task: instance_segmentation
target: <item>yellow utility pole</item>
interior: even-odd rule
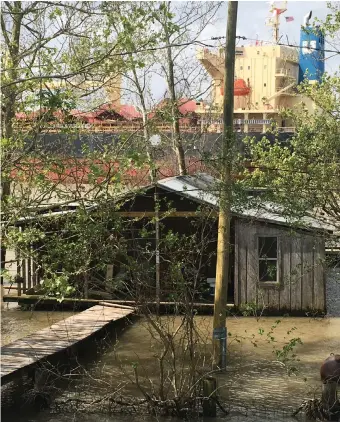
[[[213,360],[214,367],[224,370],[226,367],[226,340],[227,336],[226,323],[226,311],[229,268],[230,232],[231,207],[232,171],[233,148],[234,142],[233,120],[234,102],[234,88],[235,48],[238,1],[228,1],[228,17],[226,37],[225,56],[224,90],[223,113],[222,165],[221,175],[222,185],[220,196],[217,250],[217,259],[213,326]]]

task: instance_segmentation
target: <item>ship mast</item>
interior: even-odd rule
[[[271,7],[270,11],[272,15],[270,19],[269,20],[269,25],[272,26],[273,41],[276,45],[279,41],[279,33],[280,19],[280,15],[284,13],[287,9],[287,1],[282,2],[281,1],[282,5],[277,5],[273,0],[271,3]]]

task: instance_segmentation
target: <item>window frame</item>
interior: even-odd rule
[[[256,236],[256,246],[257,268],[257,282],[260,287],[277,287],[281,286],[281,236],[278,234],[268,234],[258,233]],[[273,238],[273,237],[277,239],[277,251],[276,258],[268,258],[265,260],[272,261],[276,260],[276,281],[273,280],[269,281],[260,281],[260,261],[266,259],[260,258],[259,251],[259,246],[260,238]]]

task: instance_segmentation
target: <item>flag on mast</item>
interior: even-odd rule
[[[286,22],[290,22],[294,21],[294,17],[290,16],[289,17],[285,17]]]

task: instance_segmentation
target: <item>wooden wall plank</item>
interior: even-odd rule
[[[302,253],[302,301],[301,305],[303,310],[313,309],[314,287],[314,283],[313,281],[314,277],[314,273],[313,252],[314,240],[313,236],[308,235],[303,237]]]
[[[302,264],[301,255],[302,239],[300,234],[295,234],[297,235],[292,236],[291,243],[291,281],[290,285],[291,303],[291,310],[301,310],[301,266]]]
[[[243,304],[247,302],[247,267],[248,253],[246,233],[245,226],[242,222],[238,222],[238,257],[239,261],[238,270],[238,286],[239,304]]]
[[[23,263],[22,269],[23,285],[23,289],[22,289],[24,294],[26,293],[27,287],[27,273],[26,268],[27,264],[27,260],[24,260]]]
[[[20,253],[18,249],[15,250],[16,266],[16,274],[21,275],[21,271],[20,258]]]
[[[278,257],[277,261],[278,269],[278,281],[280,281],[283,275],[282,270],[283,272],[282,261],[282,240],[285,236],[286,230],[278,230],[277,228],[270,227],[268,230],[268,235],[274,236],[278,236]],[[280,284],[274,287],[268,288],[268,301],[267,306],[272,309],[279,310],[280,308],[280,292],[281,286]]]
[[[247,299],[246,297],[248,303],[257,303],[258,297],[257,291],[258,279],[258,254],[257,239],[256,235],[257,231],[257,224],[252,223],[248,223],[245,227],[245,232],[244,241],[246,242],[247,248]]]
[[[325,268],[324,261],[325,257],[325,253],[324,238],[318,237],[315,239],[313,255],[314,273],[313,283],[314,287],[314,301],[313,305],[315,309],[319,310],[326,311],[325,294],[325,274],[324,270]]]
[[[240,262],[239,257],[239,231],[240,225],[238,221],[236,219],[235,224],[235,235],[234,256],[234,302],[235,306],[238,306],[240,302],[239,287],[239,266]]]
[[[33,258],[32,260],[32,282],[33,286],[36,286],[37,284],[37,265],[35,260]]]
[[[22,267],[20,257],[20,253],[19,249],[17,249],[15,250],[16,264],[16,274],[20,276],[22,276]],[[18,296],[21,296],[22,290],[22,284],[21,286],[19,282],[16,287],[17,287],[17,292]]]
[[[268,288],[268,301],[267,305],[269,309],[273,309],[278,310],[280,309],[280,293],[279,286],[275,287]]]
[[[280,305],[279,303],[280,310],[289,312],[291,309],[291,299],[290,295],[291,283],[291,273],[290,275],[291,267],[291,248],[292,236],[287,232],[282,235],[280,242],[281,242],[281,261],[280,298]]]
[[[31,259],[29,258],[27,258],[27,287],[29,290],[32,286],[32,278],[31,263]]]

